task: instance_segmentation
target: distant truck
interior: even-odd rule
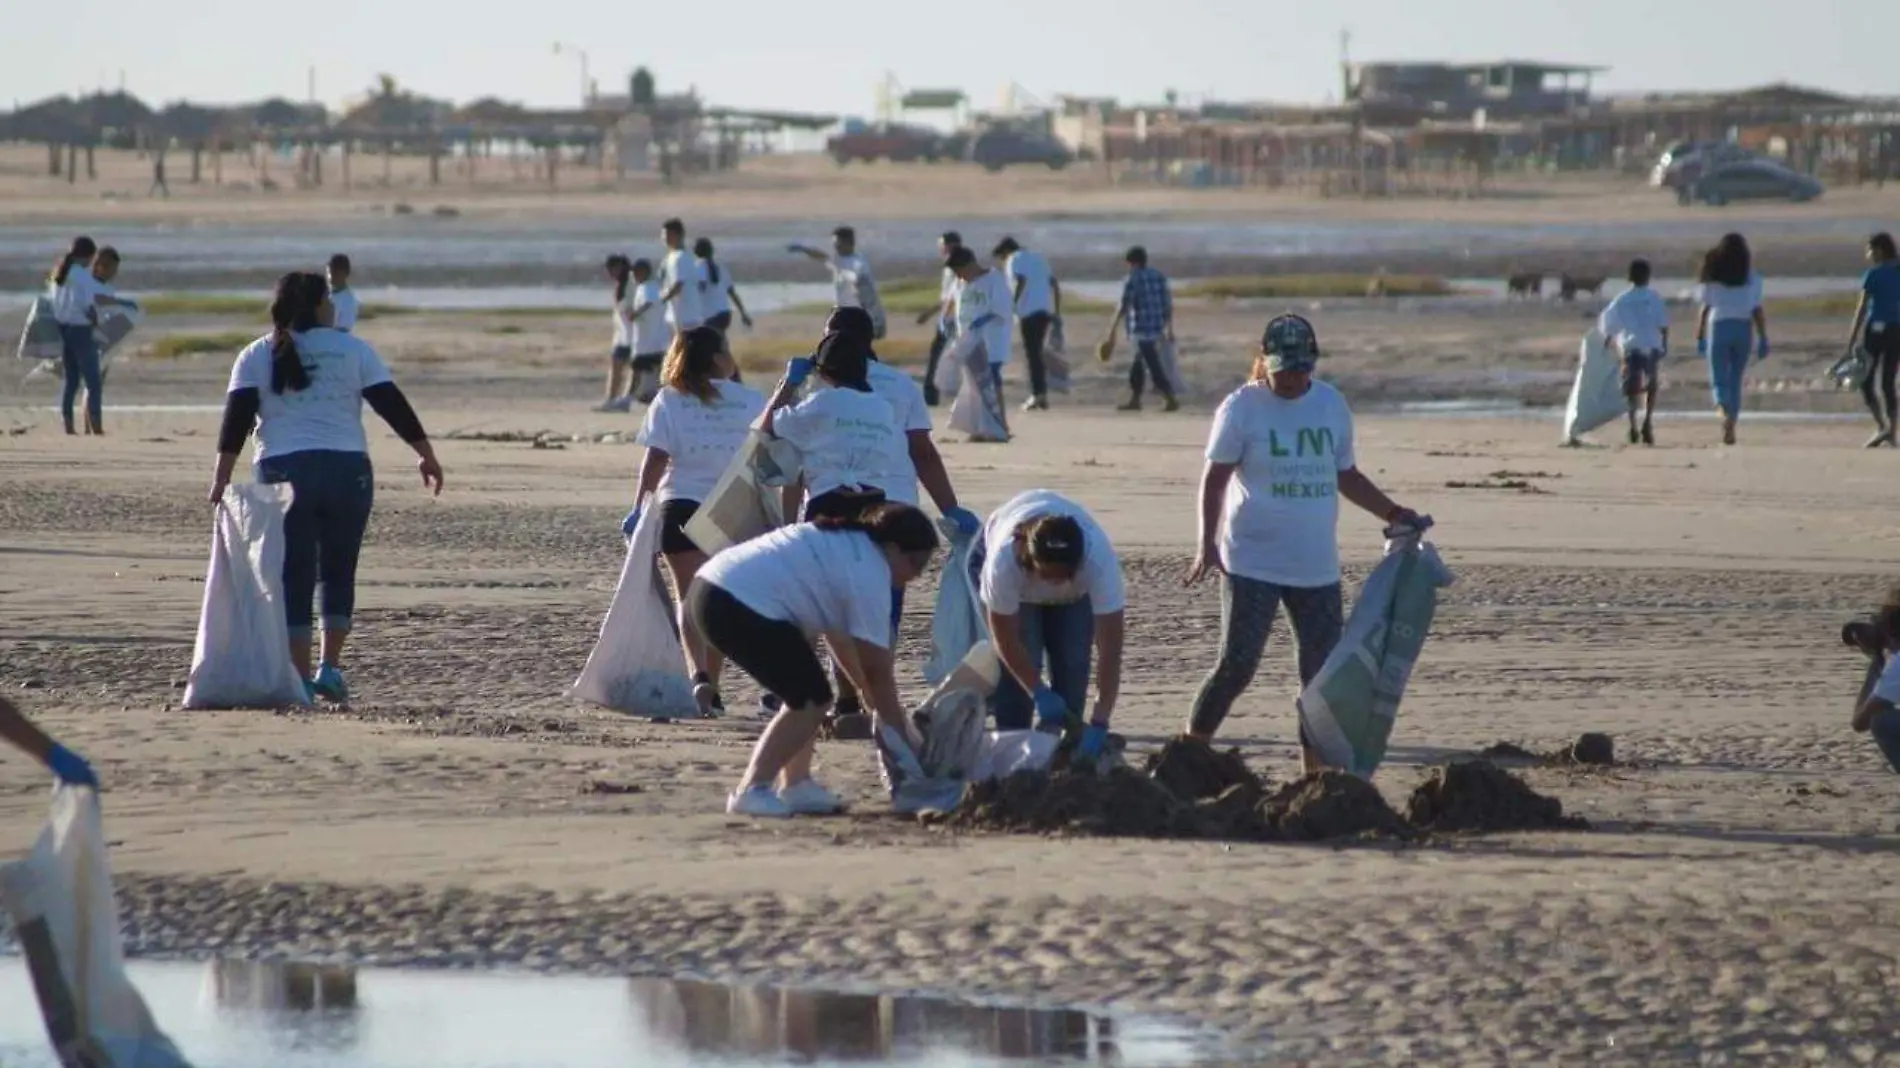
[[[873,125],[849,125],[839,134],[827,139],[826,151],[840,167],[853,162],[872,162],[878,160],[897,162],[932,161],[955,157],[957,147],[942,135],[929,128],[896,124],[877,124]]]

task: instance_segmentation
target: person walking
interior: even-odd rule
[[[629,412],[632,403],[633,367],[633,339],[638,328],[635,322],[637,314],[643,310],[638,303],[638,287],[633,278],[633,264],[624,254],[612,253],[604,260],[603,269],[612,287],[611,310],[613,328],[605,395],[603,401],[593,410],[601,412]]]
[[[331,303],[335,311],[335,329],[352,333],[360,315],[360,302],[354,290],[350,288],[352,265],[350,258],[346,254],[338,253],[331,256],[327,264],[327,272]]]
[[[950,267],[943,266],[940,284],[940,299],[935,305],[919,313],[916,322],[920,325],[935,319],[935,332],[929,351],[922,386],[923,395],[926,406],[935,407],[940,403],[940,393],[936,381],[941,356],[955,335],[955,297],[962,280]],[[940,259],[946,259],[956,249],[962,246],[961,234],[956,231],[945,231],[940,237],[938,248]]]
[[[1896,446],[1896,428],[1900,423],[1900,400],[1896,396],[1896,372],[1900,370],[1900,261],[1892,235],[1884,231],[1871,236],[1866,243],[1866,256],[1871,266],[1861,276],[1861,291],[1848,338],[1850,350],[1858,341],[1869,357],[1868,372],[1859,385],[1864,400],[1876,422],[1876,433],[1865,443],[1868,448]]]
[[[1638,258],[1630,263],[1627,276],[1631,286],[1608,304],[1599,317],[1598,328],[1606,343],[1621,355],[1623,366],[1623,389],[1628,405],[1628,443],[1654,446],[1653,417],[1659,390],[1659,369],[1668,347],[1669,311],[1663,299],[1650,288],[1651,266],[1646,259]],[[1643,409],[1640,427],[1638,421],[1639,401]]]
[[[439,496],[444,473],[421,422],[376,351],[360,339],[331,327],[334,313],[324,275],[296,271],[280,278],[270,309],[273,331],[244,348],[234,364],[226,396],[209,501],[219,505],[246,440],[254,436],[253,465],[258,483],[290,483],[295,494],[284,524],[283,594],[291,657],[311,694],[346,704],[349,690],[340,664],[352,628],[357,564],[373,502],[374,480],[361,413],[365,401],[414,450],[422,484]],[[321,662],[312,663],[313,602],[318,584],[322,587]]]
[[[60,407],[66,435],[76,435],[75,404],[82,384],[86,391],[85,431],[88,435],[103,434],[103,370],[95,330],[99,309],[118,306],[136,308],[135,302],[117,296],[93,273],[96,267],[115,275],[120,255],[111,248],[101,250],[90,237],[75,237],[67,253],[56,265],[49,278],[49,296],[62,341],[63,390]]]
[[[654,274],[652,263],[643,257],[631,262],[629,273],[632,284],[626,316],[626,340],[631,353],[630,391],[615,410],[628,411],[635,400],[643,404],[651,403],[660,389],[664,360],[674,334],[662,321],[664,303],[660,281]]]
[[[1285,604],[1297,645],[1298,672],[1302,686],[1311,683],[1340,639],[1344,621],[1337,531],[1341,496],[1391,526],[1419,524],[1417,514],[1395,502],[1358,468],[1351,411],[1339,390],[1312,377],[1321,353],[1311,323],[1297,315],[1281,315],[1268,322],[1248,382],[1229,395],[1215,412],[1199,492],[1199,547],[1185,579],[1190,586],[1214,571],[1221,575],[1222,633],[1217,664],[1200,686],[1184,731],[1189,738],[1209,742],[1257,671],[1280,606]],[[1302,767],[1308,773],[1320,770],[1318,755],[1301,732]]]
[[[907,505],[882,503],[850,516],[832,515],[778,529],[719,553],[701,569],[687,594],[687,610],[697,634],[779,699],[781,708],[768,724],[725,808],[729,814],[776,818],[840,812],[844,803],[810,774],[811,751],[833,699],[831,684],[807,634],[823,634],[837,663],[868,701],[879,729],[874,733],[885,760],[908,774],[921,774],[914,755],[922,742],[896,689],[889,611],[890,592],[921,577],[940,543],[933,523],[920,511]],[[694,664],[696,678],[707,665]]]
[[[703,665],[694,680],[703,715],[724,715],[724,705],[719,693],[720,657],[706,646],[684,609],[684,594],[708,558],[685,529],[742,446],[753,422],[764,412],[765,398],[756,390],[731,380],[732,362],[723,337],[710,324],[688,330],[668,353],[663,373],[665,387],[655,396],[636,441],[646,449],[638,473],[634,507],[622,524],[622,533],[631,538],[644,509],[657,505],[661,510],[660,554],[681,599],[679,618],[683,646],[699,649],[688,661]]]
[[[753,321],[737,291],[730,272],[714,259],[714,244],[709,238],[701,237],[696,239],[693,248],[700,285],[700,309],[704,316],[704,324],[718,332],[723,342],[727,341],[735,308],[745,328],[749,330],[753,327]]]
[[[979,345],[984,353],[994,405],[993,420],[1001,433],[973,436],[973,440],[1003,442],[1008,440],[1006,408],[1003,398],[1002,375],[1010,356],[1012,296],[1003,272],[982,266],[970,248],[963,246],[952,251],[944,262],[960,279],[955,298],[956,341],[949,356],[960,363]]]
[[[1125,252],[1125,263],[1129,269],[1118,305],[1105,339],[1098,348],[1103,363],[1110,359],[1118,330],[1124,326],[1136,350],[1130,367],[1128,399],[1117,408],[1122,411],[1140,411],[1145,378],[1152,379],[1155,390],[1164,398],[1164,411],[1173,412],[1180,408],[1173,387],[1164,370],[1161,345],[1174,345],[1173,304],[1169,282],[1163,274],[1149,265],[1147,251],[1141,246],[1132,246]]]
[[[886,319],[879,292],[868,261],[857,251],[855,230],[849,226],[839,226],[832,231],[833,245],[830,253],[802,244],[788,245],[789,251],[826,264],[831,273],[834,290],[834,305],[841,307],[861,307],[871,316],[874,328],[874,340],[882,340],[886,333]]]
[[[1011,292],[1014,315],[1019,326],[1030,384],[1030,395],[1021,407],[1025,411],[1047,410],[1048,389],[1044,351],[1052,326],[1060,320],[1062,296],[1059,281],[1045,258],[1038,253],[1024,248],[1011,236],[1005,236],[993,251],[993,257],[1004,269]]]
[[[1752,266],[1749,245],[1740,233],[1729,233],[1705,254],[1699,277],[1698,299],[1701,306],[1696,335],[1698,350],[1708,361],[1712,392],[1722,420],[1722,442],[1731,445],[1736,444],[1736,429],[1741,411],[1744,378],[1752,347],[1756,360],[1766,360],[1770,351],[1763,301],[1763,278]]]
[[[662,239],[667,252],[660,265],[659,278],[661,299],[666,305],[665,319],[672,329],[672,341],[676,341],[684,332],[702,324],[704,317],[700,302],[700,276],[697,262],[685,244],[686,231],[683,222],[677,218],[669,218],[662,223]],[[659,348],[662,353],[670,348],[670,343]]]

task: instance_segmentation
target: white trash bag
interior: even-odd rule
[[[663,523],[662,508],[650,503],[636,526],[612,602],[601,627],[599,639],[570,691],[570,695],[619,712],[659,719],[697,718],[700,710],[692,695],[692,682],[684,671],[683,651],[673,615],[673,604],[659,575],[657,557]]]
[[[294,496],[290,484],[228,485],[215,514],[209,567],[190,675],[183,702],[185,708],[274,708],[308,704],[303,678],[290,659],[282,577],[285,548],[284,522]]]
[[[63,356],[63,340],[50,297],[41,296],[35,299],[28,312],[16,352],[18,358],[31,361],[60,361]]]
[[[16,941],[25,958],[54,1053],[66,1068],[190,1068],[182,1054],[158,1028],[146,1004],[125,973],[125,961],[97,794],[88,787],[62,786],[54,792],[50,820],[25,858],[0,868],[0,907],[11,917]]]
[[[946,353],[943,363],[959,363],[960,381],[949,418],[950,426],[967,434],[977,441],[1006,442],[1010,437],[1000,395],[988,358],[987,346],[982,343],[980,333],[973,332],[959,337],[951,352]]]
[[[1627,401],[1623,393],[1620,362],[1599,331],[1593,329],[1581,340],[1578,368],[1566,409],[1563,444],[1580,445],[1580,436],[1615,419],[1627,410]]]
[[[1001,679],[1002,665],[988,640],[977,641],[956,669],[931,694],[915,713],[928,724],[923,729],[923,742],[909,774],[899,774],[887,755],[879,767],[897,812],[909,814],[931,811],[947,812],[958,806],[966,785],[1022,771],[1047,770],[1053,759],[1060,738],[1033,730],[985,731],[989,699]]]
[[[948,678],[975,645],[987,638],[987,629],[969,564],[978,534],[966,537],[951,537],[951,548],[941,574],[940,585],[931,624],[931,657],[922,670],[925,680],[933,686]]]
[[[796,448],[755,428],[751,430],[713,489],[683,530],[708,557],[784,524],[781,488],[796,482],[802,470]]]

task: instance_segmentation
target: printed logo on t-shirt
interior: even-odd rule
[[[1288,438],[1283,440],[1277,428],[1269,428],[1267,435],[1268,454],[1272,459],[1271,495],[1281,499],[1327,499],[1336,495],[1338,473],[1335,436],[1331,427],[1300,427]]]

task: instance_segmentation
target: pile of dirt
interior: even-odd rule
[[[1407,828],[1373,784],[1345,771],[1326,770],[1289,783],[1262,803],[1262,818],[1273,827],[1278,837],[1290,841],[1315,841],[1372,834],[1405,835]]]
[[[1164,838],[1199,838],[1201,821],[1194,807],[1181,801],[1150,777],[1125,767],[1116,767],[1101,775],[1090,772],[1020,772],[1003,779],[969,785],[961,802],[943,823],[951,828],[975,830]]]
[[[1263,789],[1263,781],[1245,763],[1237,749],[1217,750],[1205,742],[1195,739],[1178,737],[1167,742],[1161,750],[1146,761],[1144,771],[1178,798],[1194,802],[1219,798],[1235,787],[1250,787],[1256,794]]]
[[[1610,735],[1596,732],[1589,732],[1580,736],[1569,752],[1570,761],[1576,764],[1598,766],[1612,766],[1616,763],[1613,740]]]
[[[1409,824],[1421,830],[1442,832],[1586,829],[1588,821],[1564,814],[1561,801],[1536,793],[1527,783],[1487,760],[1457,762],[1434,770],[1428,780],[1415,790],[1406,808]]]
[[[1615,748],[1612,736],[1599,732],[1586,732],[1568,747],[1547,753],[1540,753],[1511,742],[1498,742],[1479,751],[1478,756],[1490,760],[1520,761],[1552,766],[1590,766],[1607,767],[1616,765]]]

